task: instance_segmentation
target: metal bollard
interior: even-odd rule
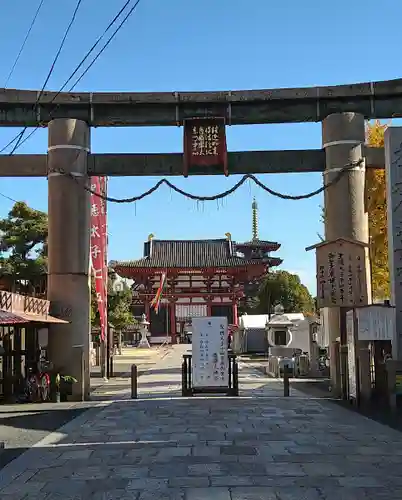
[[[285,397],[289,397],[290,393],[290,384],[289,380],[290,376],[290,370],[288,366],[286,364],[284,367],[283,379],[284,391],[284,395]]]
[[[138,392],[138,388],[137,384],[138,380],[138,374],[137,367],[134,363],[131,367],[131,399],[137,399]]]

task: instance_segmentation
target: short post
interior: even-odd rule
[[[182,367],[182,396],[185,397],[188,395],[187,384],[188,384],[187,377],[187,361],[186,357],[183,358]]]
[[[289,397],[290,393],[290,380],[289,382],[290,376],[290,369],[286,364],[284,367],[284,371],[283,375],[284,375],[283,381],[284,387],[284,397]]]
[[[110,364],[109,377],[112,378],[114,377],[114,358],[113,353],[110,358]]]
[[[183,397],[187,396],[187,364],[185,359],[181,365],[181,394]]]
[[[137,399],[138,391],[138,383],[137,385],[138,379],[138,374],[137,367],[134,363],[131,367],[131,399]]]
[[[239,388],[238,369],[238,363],[236,358],[234,355],[233,360],[233,366],[232,370],[233,380],[233,386],[234,394],[235,396],[239,396]]]

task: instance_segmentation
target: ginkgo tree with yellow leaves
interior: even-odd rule
[[[369,241],[371,268],[372,294],[374,299],[387,299],[390,295],[388,257],[387,211],[386,187],[385,170],[381,169],[369,168],[366,172],[365,194],[366,208],[368,213],[369,227]],[[377,120],[373,122],[368,122],[366,129],[366,143],[372,147],[384,147],[384,134],[388,125]]]

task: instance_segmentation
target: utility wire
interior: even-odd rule
[[[64,34],[56,54],[46,78],[42,87],[33,106],[33,111],[36,111],[40,100],[43,94],[47,84],[54,70],[69,33],[76,19],[78,11],[81,5],[83,0],[78,0],[72,16]],[[25,133],[29,126],[25,126],[22,131],[18,135],[18,139],[12,150],[9,154],[11,156],[21,144],[21,142]],[[5,149],[3,148],[0,152],[1,152]]]
[[[102,40],[107,33],[125,10],[132,0],[127,0],[123,6],[115,16],[106,28],[103,33],[99,36],[97,40],[89,50],[70,76],[64,83],[63,85],[52,98],[51,104],[65,88],[78,72],[85,62]],[[119,26],[111,36],[94,59],[87,68],[83,74],[70,88],[67,92],[71,92],[76,86],[82,78],[89,70],[104,51],[118,32],[122,27],[139,4],[141,0],[137,0],[136,2]]]
[[[28,30],[23,41],[15,60],[8,75],[4,84],[4,88],[6,88],[12,76],[21,56],[30,35],[42,6],[44,2],[44,0],[40,0],[40,2],[37,8]]]
[[[6,194],[0,192],[0,196],[6,199],[15,203],[19,202],[18,201],[12,198],[7,195],[4,195]]]
[[[101,49],[89,65],[81,75],[75,82],[69,91],[70,93],[87,73],[91,68],[106,49],[120,30],[124,25],[135,10],[139,4],[141,0],[137,0],[128,12],[119,25],[115,30]]]
[[[133,0],[127,0],[122,7],[95,42],[62,86],[55,94],[49,104],[53,103],[58,96],[65,88],[78,72],[83,65],[121,15],[131,2]],[[109,38],[84,72],[67,91],[71,92],[87,73],[89,70],[95,63],[100,56],[106,49],[117,34],[133,13],[139,4],[141,0],[137,0],[118,27]],[[39,129],[38,125],[29,135],[19,142],[18,146],[14,148],[10,155],[11,155],[35,133]],[[19,139],[21,133],[19,133],[5,146],[0,151],[1,154],[5,150],[12,144]],[[52,111],[50,112],[50,116],[60,106],[56,104]]]

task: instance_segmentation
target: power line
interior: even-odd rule
[[[124,11],[133,0],[127,0],[105,29],[85,55],[69,77],[55,94],[49,104],[53,103],[58,96],[65,88],[78,72],[83,65],[102,40]],[[87,73],[89,70],[95,63],[100,56],[106,49],[116,35],[127,21],[139,4],[141,0],[137,0],[134,5],[130,10],[118,27],[109,38],[90,64],[83,73],[70,88],[67,92],[71,92]],[[10,154],[11,155],[35,133],[39,127],[36,127],[24,140],[20,140],[18,146],[16,146]],[[19,133],[5,146],[0,151],[1,154],[5,150],[12,144],[19,139],[21,133]],[[59,106],[57,103],[50,113],[50,117]]]
[[[49,71],[42,87],[38,95],[33,107],[34,113],[37,109],[38,104],[43,94],[47,84],[54,70],[69,33],[76,19],[77,14],[83,0],[78,0],[72,16],[68,25],[66,29]],[[28,126],[25,126],[23,130],[19,134],[18,139],[12,150],[9,154],[11,156],[16,150],[20,145]]]
[[[44,0],[40,0],[40,2],[32,19],[28,30],[23,41],[15,60],[6,79],[4,86],[4,88],[6,88],[12,76],[21,56],[30,35],[42,6],[44,2]]]
[[[139,4],[141,0],[137,0],[126,15],[119,25],[107,41],[99,52],[95,57],[90,64],[76,81],[69,91],[71,91],[82,79],[87,73],[101,55],[106,49],[120,30],[124,25],[135,10]]]
[[[6,194],[0,192],[0,196],[6,199],[15,203],[19,202],[18,201],[12,198],[7,195],[4,195]]]
[[[64,83],[52,99],[51,104],[55,100],[68,84],[74,77],[85,62],[102,40],[107,33],[125,10],[132,0],[127,0],[123,6],[108,25],[80,62],[70,76]],[[111,36],[99,53],[95,58],[87,69],[84,74],[86,74],[90,68],[106,48],[128,18],[133,12],[140,2],[142,0],[137,0],[135,4],[131,9],[128,14],[115,32]],[[70,92],[74,89],[77,84],[79,80],[73,84],[73,86],[67,91]],[[81,75],[80,79],[83,77]]]

